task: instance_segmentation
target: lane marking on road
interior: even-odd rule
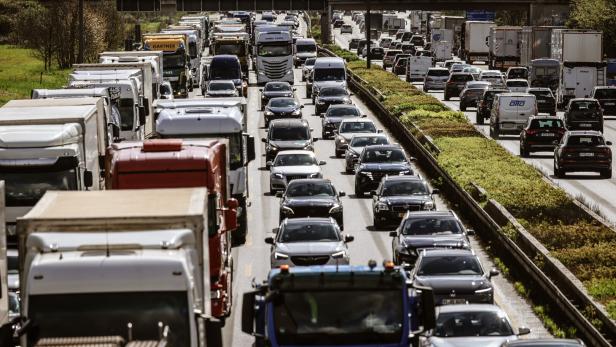
[[[250,278],[252,275],[252,263],[249,263],[245,266],[244,271],[244,276]]]

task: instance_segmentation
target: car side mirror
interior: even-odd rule
[[[304,107],[304,105],[300,105],[300,109],[303,109]]]
[[[370,196],[376,196],[377,194],[376,190],[371,190],[370,192]]]
[[[344,241],[348,243],[349,242],[355,241],[354,240],[354,236],[350,235],[345,235],[344,240]]]
[[[530,328],[526,327],[520,327],[518,330],[518,336],[530,334],[531,331]]]
[[[272,245],[274,244],[274,240],[273,237],[266,237],[264,240],[264,241],[266,244],[270,244]]]
[[[278,198],[282,198],[283,196],[283,192],[279,191],[278,190],[275,194],[276,197]]]
[[[346,194],[344,191],[339,191],[338,193],[339,197],[343,197],[347,195]]]
[[[366,118],[367,116],[368,115],[364,114],[360,116],[363,118]]]
[[[498,276],[500,273],[497,269],[494,268],[489,271],[489,275],[490,279],[492,277]]]
[[[466,231],[467,235],[476,235],[476,232],[472,229],[467,229]]]
[[[86,170],[85,169],[83,176],[84,182],[84,186],[87,188],[91,188],[93,185],[93,175],[92,171]]]
[[[606,141],[606,145],[609,146],[613,145],[612,144],[612,142],[610,141]]]
[[[440,190],[438,189],[433,189],[431,194],[435,195],[436,194],[440,194]]]
[[[397,237],[398,235],[396,231],[390,231],[389,234],[390,237]]]
[[[326,161],[320,161],[319,160],[318,165],[323,166],[321,165],[326,165]]]
[[[267,143],[267,139],[266,138],[262,138],[261,141],[261,142],[266,143]]]

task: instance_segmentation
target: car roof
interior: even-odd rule
[[[551,91],[551,89],[550,88],[542,87],[530,87],[526,90],[529,91]]]
[[[359,110],[359,107],[355,106],[357,105],[349,104],[333,104],[328,107],[328,111],[329,109],[344,108],[354,108]]]
[[[284,81],[270,81],[272,82],[267,82],[264,87],[267,87],[269,85],[283,85],[290,86],[292,85],[288,82]]]
[[[344,119],[340,122],[343,123],[355,123],[353,122],[362,123],[370,123],[374,124],[374,122],[372,120],[364,118],[359,118],[353,117],[355,118],[345,119]]]
[[[502,309],[495,305],[491,304],[455,304],[451,305],[447,305],[436,307],[437,313],[460,312],[493,312],[504,313]]]
[[[303,150],[285,150],[278,152],[277,156],[280,155],[284,154],[285,155],[292,155],[305,154],[313,156],[316,156],[313,151]]]
[[[574,98],[569,101],[571,102],[598,102],[598,100],[593,98]]]
[[[448,71],[450,70],[444,67],[430,67],[429,70],[437,70]]]
[[[286,118],[288,119],[276,119],[271,121],[270,123],[270,127],[282,127],[299,126],[308,127],[308,122],[304,119],[292,119]]]
[[[336,224],[336,222],[333,218],[329,217],[301,217],[299,218],[288,218],[282,223],[285,224],[300,224],[309,223],[330,224]]]
[[[476,256],[473,250],[469,249],[459,249],[437,248],[430,248],[428,249],[424,249],[421,251],[423,257],[435,257],[456,256]]]
[[[331,180],[322,178],[307,178],[303,179],[295,179],[288,183],[288,186],[302,184],[310,183],[329,184],[333,186]]]
[[[566,132],[570,135],[568,136],[585,136],[583,135],[592,136],[598,136],[603,137],[603,135],[602,133],[598,131],[582,130],[573,130]]]
[[[383,179],[383,184],[384,182],[397,181],[415,181],[426,182],[419,176],[403,175],[401,176],[385,176]]]
[[[524,92],[509,92],[507,93],[503,93],[498,95],[498,97],[535,97],[535,95]]]
[[[272,101],[279,100],[292,100],[296,102],[298,101],[293,97],[274,97],[269,100],[270,104]]]
[[[396,144],[386,144],[384,145],[370,145],[365,147],[365,149],[366,151],[371,149],[380,150],[389,150],[389,149],[393,150],[395,149],[402,150],[402,148],[400,145]]]
[[[526,339],[513,341],[509,341],[502,346],[513,347],[518,346],[522,347],[541,346],[553,346],[557,347],[564,346],[585,346],[579,340],[571,339],[561,339],[550,338],[546,339]]]
[[[528,80],[524,79],[509,79],[505,82],[509,83],[507,82],[526,82],[528,85]]]
[[[406,215],[409,217],[453,217],[451,216],[457,217],[453,211],[449,210],[440,210],[438,211],[411,211]]]
[[[535,120],[535,119],[539,120],[543,120],[547,119],[552,120],[561,120],[560,118],[552,116],[546,115],[541,115],[537,116],[532,116],[528,118],[531,120]]]

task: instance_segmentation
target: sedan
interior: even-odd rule
[[[343,220],[343,207],[340,198],[346,195],[343,191],[337,191],[330,180],[322,179],[298,179],[290,181],[285,192],[277,192],[276,196],[281,197],[280,206],[280,219],[281,223],[285,218],[316,217],[331,217],[335,219],[341,229],[344,229]]]
[[[474,235],[474,231],[470,229],[466,229],[455,213],[452,211],[420,211],[416,212],[407,212],[405,216],[396,231],[392,231],[389,235],[393,237],[392,242],[392,251],[395,264],[414,264],[421,249],[426,248],[449,248],[470,249],[470,243],[467,235]]]
[[[520,138],[520,157],[528,157],[532,152],[539,151],[553,151],[555,146],[555,142],[559,142],[566,131],[563,121],[559,118],[548,116],[538,116],[534,117],[530,117],[526,127],[521,131]]]
[[[345,87],[339,86],[333,86],[331,87],[323,87],[319,90],[318,94],[315,99],[315,110],[316,114],[320,114],[325,112],[330,105],[339,104],[352,104],[350,94]]]
[[[207,83],[207,87],[205,91],[204,96],[209,97],[236,97],[239,95],[236,86],[232,80],[214,80]]]
[[[265,242],[271,245],[271,268],[277,268],[282,265],[297,266],[326,265],[349,265],[350,259],[347,243],[354,240],[353,236],[342,234],[335,220],[331,218],[299,218],[295,219],[286,219],[280,224],[276,236],[265,238]]]
[[[438,347],[464,347],[468,346],[499,347],[506,342],[517,340],[519,335],[525,335],[530,333],[530,329],[525,327],[521,327],[516,335],[513,329],[510,320],[504,311],[495,305],[487,304],[465,304],[463,305],[451,305],[441,306],[436,308],[436,328],[427,334],[427,339],[423,342],[423,346]]]
[[[278,153],[273,161],[266,164],[270,169],[270,191],[273,195],[277,190],[284,190],[290,181],[295,179],[310,178],[322,178],[321,166],[326,164],[325,161],[318,161],[313,151],[297,150],[292,150],[288,151],[282,151]]]
[[[415,285],[432,287],[436,305],[462,304],[473,303],[494,303],[494,296],[491,278],[500,273],[495,269],[485,272],[477,256],[472,250],[452,249],[428,249],[421,252],[411,275]]]
[[[345,119],[355,119],[363,116],[360,110],[357,106],[353,105],[344,105],[331,105],[322,116],[322,138],[327,139],[334,135],[338,129],[341,122]]]
[[[489,82],[479,81],[471,81],[467,82],[464,88],[460,94],[460,102],[459,107],[461,111],[466,111],[466,107],[475,107],[480,96],[483,95],[484,91],[489,88],[490,84]]]
[[[389,140],[386,135],[382,134],[363,134],[361,135],[354,135],[348,143],[347,148],[345,152],[345,171],[350,174],[354,172],[356,165],[362,152],[364,147],[372,145],[385,145],[390,144]]]
[[[302,114],[301,110],[304,106],[299,103],[295,98],[291,97],[277,97],[269,100],[269,101],[265,108],[264,113],[264,118],[266,127],[269,126],[269,122],[274,119],[289,118],[302,118]]]
[[[373,121],[365,119],[347,119],[342,121],[336,135],[334,143],[335,143],[335,156],[339,158],[342,157],[347,147],[349,142],[353,136],[357,135],[366,134],[372,134],[380,132],[375,126]]]
[[[612,143],[610,141],[606,141],[601,133],[596,131],[568,131],[564,135],[554,150],[554,176],[560,178],[564,178],[567,172],[580,171],[586,171],[599,172],[602,178],[612,178],[612,153],[610,147]]]
[[[381,183],[377,189],[370,192],[373,199],[372,205],[374,220],[374,228],[378,230],[388,226],[398,227],[401,219],[405,216],[407,211],[433,210],[437,208],[432,194],[438,194],[438,190],[430,190],[426,181],[416,176],[389,176],[382,179]]]
[[[271,98],[278,97],[293,97],[293,92],[296,90],[287,82],[269,82],[265,84],[264,88],[260,89],[261,95],[261,110],[263,110]]]

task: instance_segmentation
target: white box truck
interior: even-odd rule
[[[443,62],[452,59],[453,45],[451,41],[446,41],[440,40],[442,41],[432,41],[430,48],[432,52],[433,56],[435,62]]]
[[[468,21],[463,24],[463,33],[462,37],[463,41],[462,50],[462,59],[466,60],[468,63],[472,63],[476,61],[480,61],[487,62],[489,58],[489,37],[491,28],[496,27],[496,23],[489,21]]]
[[[520,32],[522,31],[522,27],[516,26],[499,26],[490,28],[489,45],[489,70],[499,69],[504,72],[510,67],[519,65],[520,61],[520,51],[519,47],[520,39]]]
[[[446,29],[442,28],[444,29],[433,29],[431,33],[431,41],[433,45],[435,42],[446,41],[453,43],[454,41],[454,30],[452,29]]]
[[[75,344],[87,345],[95,340],[121,346],[168,346],[221,346],[221,325],[211,317],[208,233],[209,228],[217,223],[216,199],[211,199],[206,188],[182,188],[176,189],[114,190],[91,192],[48,192],[27,215],[18,220],[21,282],[21,296],[25,315],[36,329],[25,333],[21,340],[21,347],[48,345],[69,339]],[[236,218],[230,209],[223,217],[232,223]]]
[[[145,62],[149,62],[152,66],[152,75],[153,83],[152,87],[154,95],[154,99],[160,98],[160,86],[164,83],[163,74],[163,51],[107,51],[99,54],[99,63],[124,63]]]
[[[432,66],[432,57],[422,56],[411,56],[407,59],[406,78],[406,82],[419,81],[423,81],[428,71]]]
[[[63,99],[15,100],[9,102],[0,109],[0,180],[5,180],[6,190],[6,216],[9,237],[15,236],[15,218],[25,215],[47,190],[97,190],[103,187],[101,171],[106,148],[105,123],[102,98]]]
[[[562,65],[559,84],[556,95],[558,105],[562,108],[573,98],[582,98],[589,97],[595,86],[602,86],[606,84],[606,62],[603,61],[602,32],[598,31],[573,29],[554,29],[552,32],[551,50],[552,58],[560,61]]]

